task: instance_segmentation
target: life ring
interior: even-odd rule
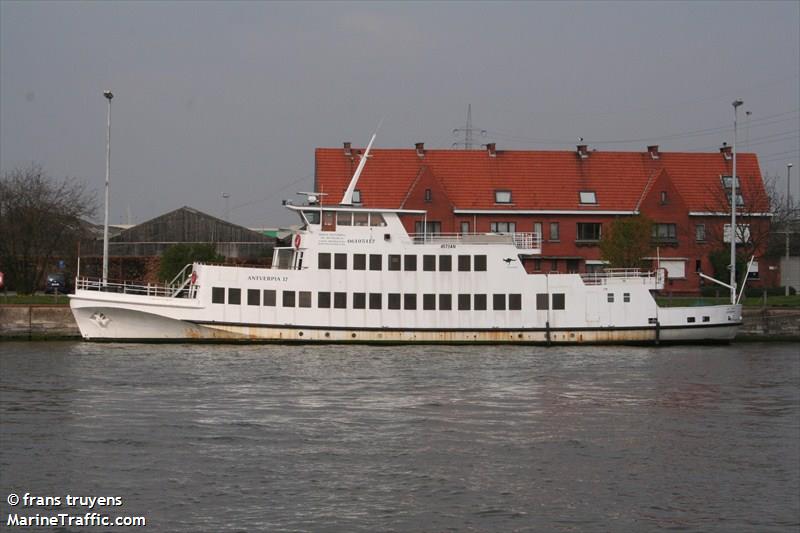
[[[194,270],[191,275],[191,285],[195,285],[197,280],[197,274]]]
[[[301,238],[300,234],[296,234],[294,240],[294,245],[296,249],[299,249],[301,244]]]

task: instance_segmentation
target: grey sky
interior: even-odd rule
[[[136,223],[185,204],[221,216],[225,207],[221,192],[230,193],[231,220],[252,227],[295,222],[280,206],[280,201],[312,186],[314,148],[349,141],[363,147],[380,119],[385,118],[375,147],[410,147],[419,140],[431,148],[449,148],[455,140],[451,129],[464,126],[467,104],[472,103],[474,126],[488,130],[481,142],[497,142],[499,149],[573,149],[580,135],[599,150],[643,150],[646,144],[660,144],[663,150],[715,150],[724,141],[732,142],[733,98],[743,98],[740,139],[743,149],[758,152],[764,174],[780,175],[779,185],[785,190],[786,163],[793,162],[793,196],[800,194],[800,2],[642,2],[472,3],[70,2],[1,2],[0,7],[0,165],[4,171],[35,160],[51,175],[80,177],[101,194],[105,173],[106,102],[101,91],[113,89],[111,222],[126,222],[128,208]]]

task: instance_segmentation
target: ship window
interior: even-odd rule
[[[423,310],[435,310],[436,308],[435,301],[436,303],[436,294],[423,294]]]
[[[282,307],[295,307],[295,291],[282,291]]]
[[[318,253],[318,269],[331,269],[331,253]]]
[[[330,292],[318,292],[318,308],[330,308],[331,304],[331,297]]]
[[[458,270],[463,272],[466,271],[470,271],[471,267],[471,256],[467,255],[458,255]]]
[[[220,287],[212,287],[212,304],[225,304],[225,289]]]
[[[505,294],[493,294],[493,310],[506,310],[506,298]]]
[[[311,308],[311,291],[299,291],[299,307],[304,308]]]
[[[309,224],[320,224],[320,211],[303,211],[303,214]]]
[[[241,289],[235,288],[228,288],[228,303],[234,305],[241,305]]]
[[[608,303],[613,303],[614,301],[614,293],[608,293],[607,298]]]
[[[334,292],[334,308],[339,309],[345,309],[347,300],[347,294],[344,292]]]
[[[247,301],[248,305],[260,306],[260,291],[257,289],[247,289]]]
[[[354,212],[354,226],[368,226],[369,218],[369,213],[365,212]]]
[[[395,310],[399,310],[401,307],[401,295],[398,293],[389,293],[388,296],[388,309]]]
[[[352,201],[355,205],[356,204],[362,203],[361,192],[359,189],[354,189],[352,195]]]
[[[702,319],[703,322],[710,322],[710,316],[703,316]]]
[[[452,310],[452,294],[439,294],[439,310]]]
[[[353,293],[353,307],[356,309],[366,309],[366,293],[361,292]]]
[[[404,309],[409,310],[415,310],[417,302],[416,294],[404,294]]]
[[[508,302],[509,310],[521,310],[522,305],[521,294],[509,294],[508,298]]]
[[[479,311],[483,311],[487,309],[487,294],[474,294],[474,309]]]
[[[625,303],[629,303],[630,301],[630,293],[623,293],[623,302]]]
[[[436,255],[423,255],[423,271],[435,271],[436,261]]]
[[[548,310],[549,306],[548,305],[548,293],[536,293],[536,310]]]
[[[579,191],[579,199],[581,204],[595,204],[597,203],[595,191]]]
[[[374,310],[378,310],[382,308],[382,293],[369,293],[369,308]]]
[[[474,271],[487,271],[487,255],[476,255],[474,259]]]
[[[554,293],[552,296],[552,310],[565,310],[565,293]]]
[[[354,254],[353,259],[353,270],[366,270],[366,254]]]
[[[270,306],[274,307],[276,304],[276,291],[271,289],[263,290],[263,306]]]
[[[337,225],[342,226],[352,226],[352,212],[347,212],[341,211],[337,213]]]
[[[439,271],[448,271],[448,272],[452,270],[452,256],[448,255],[439,255]]]
[[[379,213],[370,213],[370,226],[376,227],[381,226],[385,226],[387,225],[383,216]]]
[[[512,195],[511,191],[507,190],[495,190],[495,203],[502,203],[506,204],[511,203],[512,199]]]
[[[374,271],[378,271],[382,270],[382,256],[379,254],[370,254],[369,259],[369,269]]]
[[[347,253],[334,253],[334,265],[335,269],[342,270],[347,270]]]
[[[470,294],[458,294],[458,310],[470,310],[470,305],[471,301]]]
[[[404,271],[417,271],[417,255],[404,255]]]
[[[396,254],[389,254],[388,269],[390,271],[397,271],[401,270],[401,256]]]
[[[687,322],[690,323],[694,323],[696,321],[695,317],[687,317]]]

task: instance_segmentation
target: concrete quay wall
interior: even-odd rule
[[[0,305],[0,340],[80,338],[80,334],[69,307],[61,305]],[[739,333],[738,340],[753,340],[757,341],[784,340],[800,341],[800,309],[774,308],[744,310],[744,324]]]

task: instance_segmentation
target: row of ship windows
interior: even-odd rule
[[[387,266],[389,271],[418,271],[418,256],[411,254],[406,255],[394,254],[389,254],[387,258]],[[366,270],[381,271],[383,267],[383,256],[379,254],[352,254],[352,270]],[[318,268],[324,270],[333,269],[348,270],[348,253],[318,253]],[[422,255],[422,271],[437,271],[437,256],[438,258],[438,271],[453,271],[453,255]],[[487,270],[487,255],[457,255],[457,270],[463,272]]]
[[[422,310],[487,310],[488,294],[422,294]],[[355,292],[350,294],[350,307],[354,309],[367,309],[378,310],[383,309],[384,294],[380,293]],[[388,310],[416,310],[418,305],[418,295],[414,293],[389,293],[386,298]],[[281,307],[288,308],[298,307],[305,308],[312,308],[312,291],[281,291]],[[348,292],[329,292],[317,292],[317,308],[328,308],[343,309],[348,308]],[[512,294],[492,294],[492,309],[500,311],[509,310],[514,311],[522,309],[522,295],[518,293]],[[565,310],[565,293],[538,293],[536,297],[536,310]],[[277,290],[269,290],[247,289],[247,304],[251,306],[277,306]],[[231,305],[242,305],[241,288],[227,288],[227,303]],[[226,304],[226,289],[221,287],[212,287],[212,304]]]

